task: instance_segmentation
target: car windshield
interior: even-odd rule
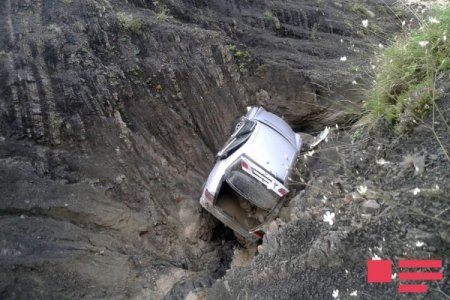
[[[249,120],[244,120],[241,126],[238,125],[236,131],[232,134],[231,138],[227,141],[224,147],[219,151],[217,155],[220,159],[224,159],[230,155],[246,142],[251,135],[256,125],[256,122]]]

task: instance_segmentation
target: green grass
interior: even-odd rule
[[[238,65],[238,70],[241,75],[246,74],[248,73],[248,69],[247,67],[252,61],[252,55],[250,51],[238,49],[236,45],[232,44],[228,44],[228,50],[232,53]]]
[[[351,6],[351,10],[356,13],[363,14],[363,15],[367,14],[368,9],[367,8],[365,5],[358,3],[356,3]]]
[[[169,17],[169,10],[166,8],[162,8],[157,14],[157,20],[162,21],[166,21]]]
[[[420,28],[400,36],[394,44],[383,51],[380,55],[380,61],[376,81],[366,106],[373,120],[383,117],[395,125],[398,132],[406,130],[405,126],[423,117],[436,100],[435,87],[435,79],[437,74],[450,69],[450,40],[445,36],[450,34],[450,8],[435,10],[431,13],[440,23],[425,22]]]
[[[122,28],[123,28],[132,32],[136,34],[139,34],[143,31],[141,31],[143,24],[141,20],[134,17],[130,14],[127,14],[123,12],[118,12],[116,16],[118,21]]]
[[[267,19],[271,19],[273,18],[273,14],[272,11],[268,10],[265,10],[263,13],[263,17]]]

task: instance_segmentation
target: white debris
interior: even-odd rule
[[[356,80],[353,80],[352,83],[352,85],[357,85],[357,84]]]
[[[340,61],[344,62],[347,61],[347,57],[345,56],[341,57],[340,56]]]
[[[429,22],[433,24],[438,24],[441,22],[439,20],[434,17],[429,17]]]
[[[369,21],[366,19],[361,21],[363,22],[362,23],[363,27],[367,28],[368,26]]]
[[[422,247],[424,244],[425,243],[421,241],[417,241],[415,245],[417,247]]]
[[[381,260],[381,258],[376,254],[374,254],[372,258],[372,260]]]
[[[358,187],[357,190],[359,194],[364,195],[367,191],[367,186],[362,185]]]
[[[339,297],[339,290],[337,289],[335,290],[333,290],[332,295],[332,297],[336,299],[337,298]]]
[[[329,225],[333,225],[334,221],[335,213],[330,213],[328,210],[323,216],[323,220],[325,223],[329,223]]]
[[[330,129],[330,127],[326,126],[324,130],[316,137],[315,137],[314,141],[310,146],[310,148],[313,148],[317,146],[318,144],[324,140],[327,141],[327,137],[329,133]]]
[[[357,295],[357,290],[353,291],[351,294],[350,292],[350,296],[356,297]]]
[[[376,162],[378,165],[382,165],[391,164],[391,162],[387,161],[382,158],[381,159],[377,159]]]
[[[383,47],[385,46],[381,43],[379,43],[378,47],[381,49],[385,48]]]
[[[316,152],[313,150],[309,151],[306,153],[306,156],[311,156]]]
[[[421,189],[416,187],[414,190],[412,190],[413,195],[418,195],[416,194],[420,193],[421,190],[419,190]]]
[[[420,41],[419,44],[420,47],[424,48],[430,43],[427,41]]]
[[[397,273],[395,273],[391,275],[391,278],[394,279],[397,277]]]

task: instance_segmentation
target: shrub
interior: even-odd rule
[[[136,34],[140,34],[141,32],[142,26],[143,24],[141,20],[134,18],[131,14],[127,15],[127,14],[123,12],[119,12],[118,14],[117,12],[117,19],[122,28],[129,30],[134,33]]]
[[[160,10],[157,15],[157,19],[160,21],[164,21],[168,19],[169,15],[169,10],[166,8],[164,8]]]
[[[263,13],[263,17],[267,19],[272,19],[273,17],[273,13],[269,10],[265,10]]]

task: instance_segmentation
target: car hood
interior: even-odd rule
[[[296,156],[297,149],[275,130],[265,124],[259,123],[250,141],[245,146],[244,154],[253,161],[284,183],[286,180],[291,166]]]

